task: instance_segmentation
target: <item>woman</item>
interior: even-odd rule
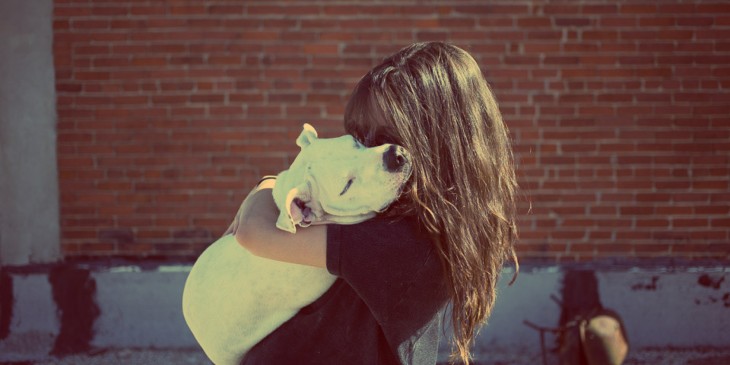
[[[464,50],[446,43],[432,42],[411,45],[388,58],[363,77],[355,88],[345,111],[345,129],[367,147],[393,142],[405,147],[412,155],[413,173],[401,197],[384,213],[364,223],[348,226],[335,225],[317,226],[301,229],[294,235],[276,230],[274,226],[278,213],[271,196],[272,181],[265,182],[247,198],[231,227],[241,245],[257,255],[271,259],[326,268],[339,278],[329,291],[263,340],[248,353],[242,364],[435,364],[443,315],[446,304],[452,305],[453,341],[453,358],[469,363],[469,351],[477,330],[488,319],[495,300],[497,279],[506,259],[517,261],[513,245],[516,238],[515,209],[516,182],[509,138],[495,100],[475,60]]]

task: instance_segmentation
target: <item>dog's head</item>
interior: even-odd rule
[[[351,224],[361,222],[372,217],[378,212],[385,210],[398,196],[403,186],[410,176],[412,169],[411,160],[408,153],[400,146],[389,144],[368,148],[359,143],[350,135],[326,139],[318,139],[316,130],[310,124],[304,124],[303,130],[296,141],[301,150],[289,169],[279,174],[273,191],[274,201],[281,211],[277,223],[278,228],[294,233],[297,225],[304,227],[314,224],[332,223]]]

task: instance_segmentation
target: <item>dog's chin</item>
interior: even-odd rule
[[[407,174],[405,174],[403,180],[399,181],[394,189],[394,194],[395,198],[391,201],[387,202],[378,209],[375,210],[376,213],[382,213],[389,209],[392,204],[396,203],[407,190],[407,186],[409,179],[410,173],[410,169]]]

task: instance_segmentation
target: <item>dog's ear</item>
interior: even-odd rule
[[[296,141],[296,143],[299,147],[303,148],[309,145],[318,138],[317,132],[310,124],[306,123],[303,125],[303,129]]]

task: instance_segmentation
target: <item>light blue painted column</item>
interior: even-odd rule
[[[0,4],[0,86],[0,266],[52,262],[60,259],[59,196],[56,151],[56,104],[52,47],[52,14],[53,4],[51,0],[2,0]]]

